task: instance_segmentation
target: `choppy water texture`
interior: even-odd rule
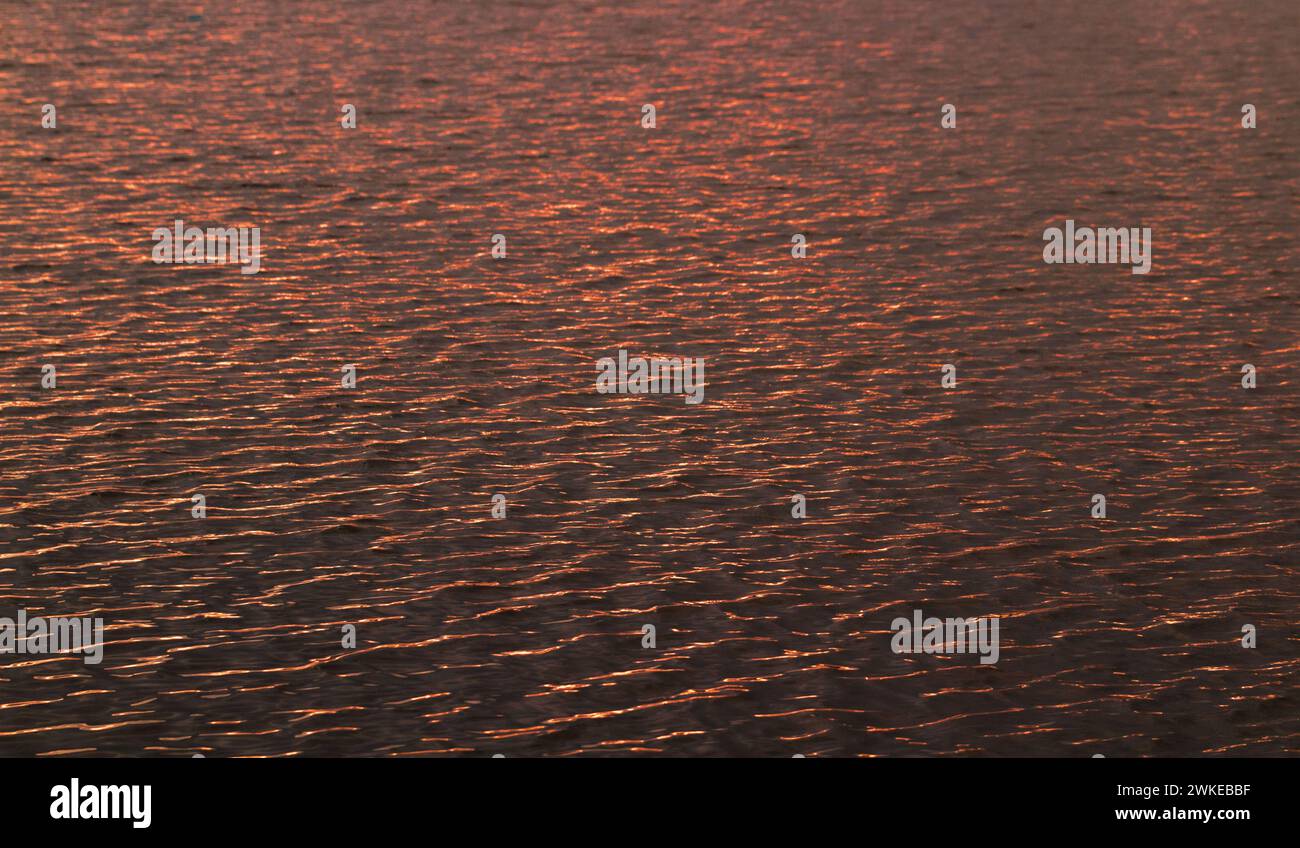
[[[11,755],[765,755],[1278,755],[1300,749],[1297,207],[1300,110],[1300,7],[1292,0],[1241,2],[656,3],[551,3],[3,3],[0,24],[0,615],[102,615],[109,644],[100,667],[69,657],[0,656],[0,753]],[[617,352],[706,357],[706,402],[596,394],[594,360]],[[1041,232],[1069,217],[1084,225],[1151,226],[1156,260],[1145,278],[1118,266],[1045,266]],[[152,264],[150,232],[180,216],[194,226],[261,226],[264,270]],[[919,607],[928,617],[1001,615],[1001,660],[891,653],[889,623]],[[1240,128],[1241,103],[1258,106],[1258,130]],[[1091,494],[1107,494],[1109,518],[1090,519]],[[58,130],[39,127],[44,102],[57,104]],[[40,389],[41,364],[57,365],[57,390]],[[508,258],[489,257],[491,234],[507,234]],[[356,390],[339,388],[341,365],[358,365]],[[341,104],[357,105],[358,129],[340,128]],[[657,105],[658,129],[641,129],[641,104]],[[808,236],[808,258],[790,258],[791,234]],[[956,130],[938,126],[944,102],[958,106]],[[1239,386],[1242,363],[1258,368],[1257,390]],[[208,497],[206,521],[189,516],[194,492]],[[508,518],[491,518],[492,494],[508,496]],[[1258,649],[1240,647],[1242,625],[1258,627]],[[957,388],[940,387],[942,364],[958,366]],[[795,493],[808,496],[807,520],[790,517]],[[358,626],[358,650],[340,647],[346,623]],[[642,649],[642,624],[656,625],[658,648]]]

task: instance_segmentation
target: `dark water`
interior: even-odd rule
[[[0,753],[7,755],[829,755],[1276,755],[1300,750],[1299,294],[1300,7],[1294,2],[630,3],[3,3],[0,23],[0,614],[103,616],[108,644],[98,667],[73,656],[0,655]],[[1064,222],[1153,228],[1155,261],[1145,277],[1116,266],[1044,265],[1041,232]],[[150,232],[178,217],[198,226],[261,226],[263,270],[152,264]],[[618,351],[706,358],[706,397],[597,395],[594,361]],[[917,609],[936,616],[1001,616],[1001,659],[891,653],[889,622]],[[1258,106],[1258,129],[1240,128],[1241,104]],[[957,129],[939,128],[941,104],[957,105]],[[507,259],[489,257],[491,234],[507,234]],[[358,129],[340,128],[341,104],[357,105]],[[1108,518],[1090,518],[1091,494],[1107,494]],[[40,389],[41,364],[57,365],[57,389]],[[808,236],[807,259],[790,258],[791,234]],[[641,104],[657,105],[657,129],[640,128]],[[58,106],[57,130],[39,126],[44,102]],[[1241,364],[1257,366],[1258,389],[1239,385]],[[208,518],[191,518],[191,494],[206,494]],[[791,495],[807,495],[808,518],[791,518]],[[957,388],[939,386],[942,364],[958,366]],[[358,649],[341,648],[343,625],[357,626]],[[338,385],[347,363],[359,368],[354,391]],[[490,515],[494,493],[507,495],[507,519]],[[1258,628],[1258,648],[1240,646],[1243,624]],[[641,648],[642,625],[657,626],[657,648]]]

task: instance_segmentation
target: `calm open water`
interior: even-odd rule
[[[1300,751],[1300,366],[1297,199],[1300,194],[1300,7],[1292,0],[1245,2],[656,2],[250,3],[3,2],[0,18],[0,614],[102,616],[108,629],[101,666],[70,656],[0,655],[0,755],[475,755],[1276,755]],[[597,395],[594,362],[618,351],[706,358],[706,397]],[[1001,659],[891,653],[889,623],[917,608],[932,616],[1001,616]],[[260,226],[263,267],[153,265],[150,233],[179,217],[196,226]],[[1153,268],[1043,264],[1041,232],[1064,223],[1153,228]],[[1091,494],[1107,494],[1108,519],[1090,518]],[[491,234],[508,235],[508,258],[489,257]],[[57,365],[58,389],[41,390],[41,364]],[[1240,128],[1241,104],[1258,106],[1258,129]],[[939,128],[941,104],[957,105],[957,129]],[[341,365],[357,364],[357,389],[339,388]],[[357,106],[357,130],[340,128],[341,104]],[[791,234],[807,235],[807,259],[790,258]],[[1258,368],[1258,389],[1239,386],[1242,363]],[[641,129],[642,103],[657,105],[657,129]],[[958,387],[940,388],[942,364],[957,364]],[[45,102],[58,106],[57,130],[39,126]],[[207,496],[208,518],[190,517],[192,493]],[[791,495],[807,495],[808,518],[791,518]],[[1258,648],[1240,647],[1242,625],[1258,628]],[[490,516],[494,493],[508,497],[507,519]],[[341,648],[343,625],[357,626],[358,649]],[[657,626],[657,648],[641,648],[642,625]]]

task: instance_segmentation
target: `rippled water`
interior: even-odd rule
[[[1300,8],[1291,0],[1244,3],[663,3],[551,3],[5,3],[0,10],[0,614],[103,616],[108,644],[102,666],[71,656],[0,655],[0,753],[11,755],[733,754],[1106,756],[1294,753],[1300,748],[1298,254]],[[198,226],[261,226],[263,271],[152,264],[150,231],[178,217]],[[1145,277],[1116,266],[1044,265],[1041,231],[1064,222],[1153,228],[1156,259]],[[617,351],[706,358],[706,397],[597,395],[594,361]],[[929,616],[1001,616],[1001,659],[891,653],[889,623],[919,607]],[[508,258],[489,258],[491,234],[508,235]],[[1244,102],[1259,107],[1258,130],[1239,127]],[[58,389],[40,389],[41,364],[57,365]],[[341,104],[357,105],[358,129],[339,127]],[[357,364],[357,389],[339,388],[340,366]],[[58,130],[40,128],[44,102],[57,104]],[[1241,364],[1258,367],[1258,389],[1240,388]],[[808,236],[808,258],[790,258],[791,234]],[[940,130],[939,109],[956,104],[958,128]],[[1096,492],[1110,499],[1106,521],[1088,515]],[[640,128],[641,104],[657,105],[657,129]],[[957,364],[957,388],[939,387],[942,364]],[[206,520],[189,516],[194,492],[208,497]],[[492,494],[508,496],[508,518],[491,518]],[[1258,648],[1239,646],[1243,624],[1258,627]],[[358,626],[358,650],[340,647],[347,623]],[[657,649],[641,648],[642,625],[657,626]],[[797,493],[809,499],[805,521],[789,514]]]

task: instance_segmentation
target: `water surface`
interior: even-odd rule
[[[528,755],[1279,755],[1300,749],[1298,254],[1300,8],[1293,2],[686,2],[624,3],[128,3],[4,3],[0,17],[0,615],[102,615],[109,643],[99,667],[72,657],[0,656],[0,754],[13,756]],[[198,226],[261,226],[262,272],[152,264],[150,232],[178,217]],[[595,360],[618,351],[706,358],[706,401],[595,394]],[[918,608],[933,616],[1001,616],[1001,660],[891,653],[889,622]],[[1041,232],[1064,222],[1154,229],[1154,268],[1043,265]],[[1089,518],[1091,494],[1107,494],[1108,519]],[[939,129],[941,104],[958,106],[957,129]],[[1258,106],[1258,129],[1240,128],[1241,103]],[[57,365],[58,389],[40,389],[41,364]],[[489,257],[491,234],[507,234],[508,258]],[[39,127],[45,102],[58,105],[58,130]],[[341,365],[357,364],[357,389],[339,388]],[[341,104],[357,106],[358,129],[340,128]],[[790,258],[791,234],[807,235],[808,258]],[[640,128],[641,104],[657,105],[657,129]],[[1240,388],[1241,364],[1258,368],[1258,389]],[[939,387],[942,364],[957,364],[957,388]],[[190,518],[194,492],[208,497],[207,519]],[[808,518],[791,518],[791,495],[807,495]],[[1242,625],[1258,627],[1258,648],[1240,647]],[[490,516],[494,493],[508,497],[507,519]],[[358,649],[341,648],[343,625],[357,626]],[[657,626],[657,649],[641,648],[642,625]]]

